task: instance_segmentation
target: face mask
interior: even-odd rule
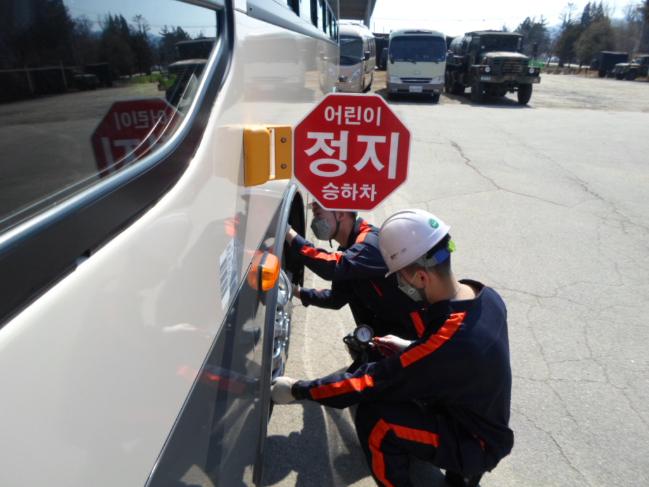
[[[314,218],[311,223],[311,228],[317,238],[321,240],[329,240],[332,236],[332,229],[328,221],[323,218]]]
[[[416,302],[421,302],[425,301],[425,296],[422,290],[416,288],[410,284],[397,273],[397,278],[398,288],[410,298]]]

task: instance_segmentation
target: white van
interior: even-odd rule
[[[438,102],[444,83],[446,56],[446,40],[444,34],[435,31],[425,30],[401,30],[390,33],[388,52],[387,75],[387,83],[388,95],[421,93],[432,95],[434,101]]]
[[[339,23],[340,62],[338,83],[336,83],[337,91],[344,92],[365,92],[371,89],[376,62],[376,48],[375,39],[371,31],[361,24],[353,23]]]

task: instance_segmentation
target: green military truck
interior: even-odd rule
[[[613,69],[612,72],[616,79],[621,80],[625,79],[628,80],[635,80],[637,77],[648,76],[649,72],[649,54],[643,54],[641,55],[637,55],[631,62],[617,63]]]
[[[517,92],[518,102],[522,105],[527,104],[531,98],[533,84],[540,82],[540,69],[530,65],[530,58],[521,53],[522,45],[522,38],[521,34],[496,31],[475,31],[456,38],[450,43],[446,66],[445,87],[446,91],[453,94],[463,94],[467,86],[471,88],[471,100],[480,103],[486,96],[503,96],[507,93]]]

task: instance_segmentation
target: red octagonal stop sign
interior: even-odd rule
[[[98,168],[100,172],[114,171],[122,166],[145,156],[156,146],[164,142],[174,131],[181,119],[180,113],[163,99],[159,98],[151,98],[116,102],[112,105],[91,136],[93,150]]]
[[[294,176],[315,198],[325,208],[332,210],[371,210],[406,180],[410,141],[409,131],[380,96],[372,95],[329,94],[294,129]]]

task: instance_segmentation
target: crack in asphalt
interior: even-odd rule
[[[561,445],[557,440],[552,433],[546,430],[541,427],[531,418],[522,411],[517,409],[513,408],[513,410],[524,418],[537,430],[544,434],[553,442],[559,453],[569,467],[585,481],[587,485],[591,486],[592,484],[589,480],[573,462],[567,454]]]
[[[563,208],[569,208],[565,205],[563,205],[554,201],[542,198],[537,196],[515,191],[504,187],[500,185],[492,178],[486,175],[473,163],[471,159],[467,157],[462,148],[458,143],[452,140],[449,140],[450,143],[464,161],[464,164],[485,180],[489,182],[496,190],[534,200]]]

